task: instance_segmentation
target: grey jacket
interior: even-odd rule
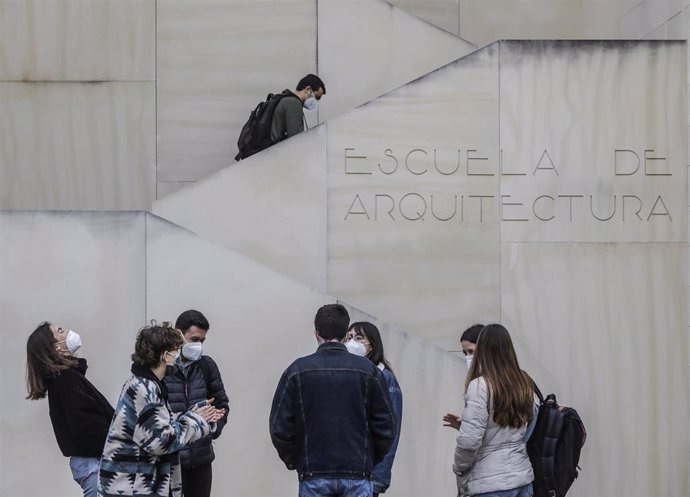
[[[304,131],[304,118],[302,101],[292,92],[286,89],[283,93],[289,95],[279,101],[275,109],[271,124],[271,142],[276,143]]]
[[[527,454],[524,439],[527,425],[520,428],[503,428],[495,423],[490,403],[488,387],[484,379],[480,377],[471,382],[465,396],[465,408],[462,415],[462,420],[457,438],[453,469],[457,476],[459,495],[473,495],[517,488],[531,483],[534,477],[531,464]]]

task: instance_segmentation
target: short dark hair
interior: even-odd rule
[[[210,328],[209,322],[203,314],[199,311],[191,309],[183,312],[178,317],[175,324],[175,328],[180,329],[183,333],[189,330],[192,326],[196,326],[206,331]]]
[[[345,307],[340,304],[328,304],[319,308],[315,316],[314,323],[315,329],[319,336],[326,340],[331,340],[336,339],[342,341],[347,334],[349,322],[349,315]]]
[[[162,354],[179,349],[184,343],[184,339],[179,331],[175,329],[168,323],[164,323],[160,325],[156,324],[142,328],[137,335],[135,346],[135,351],[131,357],[134,364],[144,368],[155,368],[160,364]]]
[[[324,94],[326,94],[326,88],[324,83],[317,75],[313,74],[306,74],[298,83],[296,89],[298,91],[305,89],[308,85],[313,91],[317,91],[320,87],[322,89]]]
[[[485,326],[482,324],[475,324],[466,329],[462,334],[460,341],[467,341],[471,343],[476,344],[480,333]]]

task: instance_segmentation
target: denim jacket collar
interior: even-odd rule
[[[317,352],[319,352],[327,350],[341,350],[349,353],[347,350],[346,346],[340,342],[324,342],[319,345],[317,349]]]

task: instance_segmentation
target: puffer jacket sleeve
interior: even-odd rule
[[[211,428],[208,422],[199,415],[191,411],[178,415],[173,415],[163,399],[150,391],[142,408],[138,410],[138,418],[134,429],[133,440],[143,451],[151,455],[159,456],[176,452],[196,440],[211,433]]]
[[[484,379],[480,377],[470,383],[465,396],[465,408],[462,414],[462,421],[458,432],[455,452],[453,469],[456,475],[460,476],[468,472],[473,465],[478,451],[481,447],[489,419],[489,395],[488,388]]]
[[[209,384],[206,385],[208,396],[215,399],[214,402],[214,406],[225,411],[225,415],[216,424],[216,428],[213,434],[213,440],[219,437],[228,420],[229,412],[229,399],[216,362],[210,357],[206,356],[202,356],[201,360],[205,360],[209,367]]]

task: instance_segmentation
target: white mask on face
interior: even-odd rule
[[[167,365],[171,365],[175,363],[180,356],[180,353],[174,354],[173,352],[167,351],[164,354],[163,358],[163,362],[167,363],[165,364]],[[173,360],[170,364],[166,360],[166,356],[170,356]]]
[[[350,353],[362,357],[366,356],[366,347],[360,343],[355,340],[350,340],[345,343],[346,347]]]
[[[192,361],[196,361],[201,357],[202,353],[203,347],[201,342],[190,342],[184,344],[182,348],[182,354],[187,360]]]
[[[312,92],[312,94],[304,101],[303,105],[305,109],[312,111],[316,109],[318,105],[317,99],[315,97]]]
[[[66,340],[65,341],[68,351],[73,354],[81,347],[82,343],[81,338],[79,334],[69,329]],[[62,343],[61,341],[56,343]]]
[[[468,371],[470,368],[472,363],[473,357],[473,355],[468,355],[464,357],[466,358],[465,359],[467,364]]]

